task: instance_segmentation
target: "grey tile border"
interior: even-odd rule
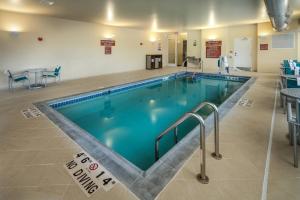
[[[68,105],[88,100],[109,94],[123,92],[121,91],[126,91],[137,88],[142,87],[147,84],[148,85],[152,84],[166,80],[174,79],[180,77],[188,75],[188,73],[184,72],[176,72],[178,73],[174,73],[167,75],[161,76],[147,79],[138,81],[110,87],[99,89],[92,91],[69,96],[56,99],[50,100],[46,103],[51,106],[50,107],[54,108],[58,108],[65,105]]]
[[[53,102],[53,100],[35,103],[35,104],[44,114],[70,137],[74,141],[98,161],[139,198],[147,200],[155,199],[162,190],[182,166],[189,157],[199,146],[199,126],[196,127],[188,134],[174,147],[163,156],[152,166],[146,171],[141,170],[122,157],[115,153],[110,149],[100,143],[92,136],[49,106],[49,102]],[[226,114],[239,100],[256,80],[256,78],[252,77],[246,82],[224,102],[219,107],[220,120],[226,115]],[[213,115],[211,114],[205,121],[207,136],[213,129]],[[209,74],[207,75],[216,77],[216,74]],[[219,133],[223,133],[221,129]]]

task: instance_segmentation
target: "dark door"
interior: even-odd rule
[[[187,40],[183,40],[183,61],[185,61],[187,57]],[[184,67],[187,67],[187,62],[185,62],[184,65]]]

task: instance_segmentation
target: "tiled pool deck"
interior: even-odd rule
[[[44,89],[31,91],[25,90],[18,90],[14,92],[0,91],[0,199],[10,200],[19,199],[28,199],[33,200],[37,199],[66,200],[87,199],[75,183],[71,179],[63,167],[64,163],[72,158],[72,155],[79,151],[80,147],[71,140],[49,120],[45,117],[27,120],[20,114],[20,110],[32,106],[32,103],[93,90],[171,73],[183,69],[175,68],[166,68],[161,70],[145,71],[145,70],[116,74],[106,75],[90,78],[64,82],[58,85],[52,85]],[[219,161],[207,156],[207,173],[210,179],[210,183],[206,185],[200,184],[195,177],[199,171],[199,151],[195,152],[184,165],[174,178],[159,195],[156,199],[194,199],[201,200],[220,199],[224,200],[261,199],[263,178],[265,173],[265,165],[275,94],[277,75],[252,73],[245,73],[242,75],[252,75],[257,76],[257,80],[244,96],[254,101],[253,106],[248,108],[235,105],[221,121],[220,132],[220,148],[224,158]],[[287,132],[286,117],[277,103],[276,109],[274,133],[272,146],[267,199],[300,199],[300,170],[292,167],[292,151],[285,136]],[[109,192],[99,191],[89,199],[136,199],[136,197],[122,185],[118,184]],[[212,134],[207,139],[208,155],[213,151],[213,139]]]

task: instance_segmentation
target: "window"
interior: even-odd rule
[[[286,33],[284,34],[272,35],[272,48],[276,49],[279,48],[277,49],[286,48],[294,48],[295,38],[295,34],[293,33]]]

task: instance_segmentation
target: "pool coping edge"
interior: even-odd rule
[[[133,193],[139,198],[144,199],[155,199],[186,161],[199,146],[199,126],[196,127],[172,149],[167,152],[164,156],[163,155],[155,166],[152,165],[146,172],[134,166],[136,169],[132,168],[131,163],[125,159],[121,157],[122,161],[127,161],[130,166],[123,166],[111,159],[108,159],[107,156],[111,156],[116,159],[116,153],[106,147],[99,142],[95,141],[94,137],[87,133],[72,122],[56,111],[49,106],[49,102],[54,99],[36,103],[33,104],[39,109],[57,126],[68,136],[83,149],[86,151],[102,164]],[[219,106],[220,118],[221,120],[226,114],[239,100],[248,90],[255,81],[257,77],[250,77],[244,84]],[[210,133],[213,128],[213,116],[212,114],[205,120],[206,126],[206,136]],[[101,151],[97,150],[98,145],[102,146]],[[170,153],[175,159],[170,159]],[[127,171],[119,170],[122,168]],[[164,75],[165,76],[169,76],[172,74]],[[119,155],[117,159],[121,159]]]

